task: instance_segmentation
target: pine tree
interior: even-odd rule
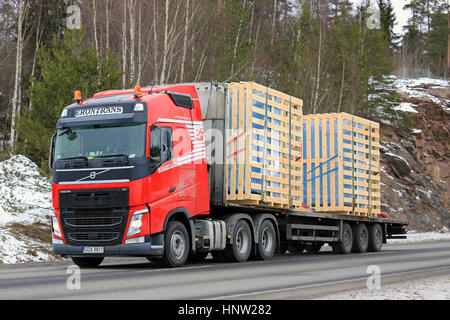
[[[391,0],[378,0],[378,4],[380,12],[381,23],[381,27],[389,44],[391,49],[397,49],[400,36],[394,32],[394,28],[396,24],[396,16],[392,5]]]
[[[440,77],[445,77],[446,75],[445,68],[446,70],[446,62],[448,46],[448,37],[449,33],[448,18],[448,8],[442,5],[441,9],[431,15],[430,28],[430,35],[427,41],[427,55],[430,67],[432,72],[436,75]]]
[[[51,49],[44,46],[39,50],[39,64],[41,71],[41,79],[32,78],[32,85],[28,90],[28,97],[34,108],[26,111],[17,121],[17,131],[19,135],[18,151],[26,155],[38,164],[45,168],[51,134],[55,133],[55,127],[63,108],[73,103],[73,92],[80,89],[84,97],[89,97],[95,92],[120,87],[121,72],[117,71],[117,65],[118,61],[111,53],[107,53],[107,57],[98,59],[95,50],[84,45],[86,32],[82,29],[69,31],[67,29],[61,42],[54,38]]]

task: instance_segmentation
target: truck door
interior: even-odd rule
[[[148,199],[151,212],[151,232],[158,232],[162,231],[165,217],[170,211],[177,207],[177,202],[178,172],[175,163],[173,148],[173,130],[170,126],[156,125],[151,126],[149,149],[150,147],[149,162],[149,166],[152,173],[149,177]]]

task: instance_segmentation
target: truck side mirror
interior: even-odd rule
[[[56,133],[52,135],[50,146],[49,154],[49,158],[48,163],[50,171],[54,170],[53,169],[54,159],[55,143],[57,135]]]

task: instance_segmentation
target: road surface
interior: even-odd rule
[[[325,246],[319,254],[277,255],[270,261],[249,261],[245,263],[221,263],[208,259],[202,263],[193,263],[177,269],[169,269],[141,258],[106,258],[99,268],[79,270],[69,261],[0,266],[0,299],[168,299],[172,300],[193,299],[309,299],[347,290],[367,287],[368,279],[371,285],[376,284],[375,278],[379,271],[381,288],[387,284],[434,276],[450,275],[450,242],[384,245],[382,252],[361,254],[335,255]]]

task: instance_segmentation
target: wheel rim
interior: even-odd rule
[[[381,246],[380,245],[382,242],[382,233],[380,228],[378,228],[375,233],[375,242],[377,246]]]
[[[249,245],[249,236],[245,229],[244,228],[240,228],[237,232],[236,237],[236,247],[241,254],[245,254],[247,252]]]
[[[172,234],[171,239],[171,251],[174,258],[178,260],[179,259],[184,255],[185,249],[185,240],[182,232],[177,230]]]
[[[262,235],[262,240],[261,238],[263,249],[265,252],[269,252],[272,250],[274,241],[272,232],[271,232],[270,228],[267,227],[263,230]]]
[[[349,248],[352,245],[351,232],[350,230],[346,230],[344,233],[343,239],[343,243],[345,247],[345,248]]]
[[[366,233],[363,229],[360,233],[360,243],[363,248],[367,246],[368,242],[368,238],[367,231]]]

